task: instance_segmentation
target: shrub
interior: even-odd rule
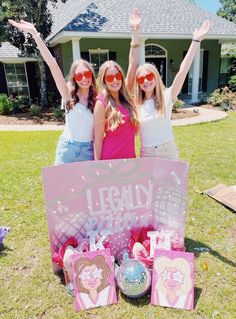
[[[63,111],[59,106],[57,109],[56,107],[53,111],[53,116],[57,119],[62,119],[63,117]]]
[[[218,106],[222,108],[223,110],[227,110],[234,107],[234,106],[236,102],[236,94],[230,90],[226,85],[225,87],[221,89],[217,89],[214,91],[212,93],[206,101],[214,106]]]
[[[173,112],[177,112],[177,109],[181,107],[181,106],[185,104],[182,100],[178,99],[177,99],[173,106],[173,110],[172,108]]]
[[[12,111],[12,109],[13,105],[11,101],[6,94],[0,94],[0,114],[3,115],[7,115],[11,113]]]
[[[221,95],[221,89],[216,89],[216,90],[212,92],[209,96],[207,100],[207,102],[213,105],[214,106],[218,106],[222,103],[223,103]]]
[[[58,98],[57,94],[53,91],[49,91],[47,94],[47,99],[49,108],[50,107],[54,107],[55,109],[60,102],[61,98]]]
[[[234,76],[231,76],[229,82],[228,82],[230,90],[233,92],[236,92],[236,75],[232,75]]]
[[[39,105],[35,104],[32,104],[30,107],[30,115],[33,117],[39,117],[40,115],[41,110]]]
[[[221,107],[222,111],[228,111],[229,109],[229,104],[226,102],[224,102],[220,104],[220,109]]]
[[[22,110],[28,107],[29,105],[29,99],[27,97],[21,96],[16,96],[15,98],[11,98],[11,100],[13,104],[13,114],[19,113],[23,111]]]
[[[208,94],[206,93],[202,93],[200,97],[200,105],[208,103]]]

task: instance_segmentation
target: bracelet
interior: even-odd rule
[[[131,41],[130,45],[132,48],[136,48],[140,46],[139,43],[133,44]]]
[[[200,40],[192,39],[192,41],[197,42],[202,42]]]

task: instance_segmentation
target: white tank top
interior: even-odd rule
[[[68,139],[71,140],[79,142],[89,142],[93,140],[93,130],[94,126],[93,115],[90,109],[89,109],[85,106],[79,103],[77,103],[67,114],[66,112],[65,124],[65,128],[63,133],[62,134],[63,137]]]
[[[165,108],[165,112],[161,113],[156,110],[153,99],[149,99],[145,101],[143,105],[141,105],[140,112],[140,138],[142,147],[147,147],[160,145],[175,140],[172,132],[171,121],[171,115],[173,103],[172,102],[170,89],[167,89],[164,93]]]

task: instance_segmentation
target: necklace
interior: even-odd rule
[[[88,96],[86,96],[80,95],[82,96],[78,96],[80,100],[86,102],[88,100]]]
[[[88,104],[88,96],[82,95],[77,94],[77,95],[79,99],[79,103],[80,103],[85,106],[89,105]]]

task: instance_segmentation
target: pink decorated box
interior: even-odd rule
[[[130,235],[129,231],[135,227],[154,225],[155,229],[166,229],[170,231],[172,240],[175,244],[183,246],[184,236],[185,213],[188,164],[184,162],[159,159],[155,158],[96,161],[81,162],[42,168],[44,193],[51,251],[52,256],[69,237],[75,237],[78,241],[87,236],[88,231],[95,231],[107,230],[112,233],[110,237],[111,253],[116,256],[123,248],[127,248]],[[55,263],[52,268],[57,269]]]

